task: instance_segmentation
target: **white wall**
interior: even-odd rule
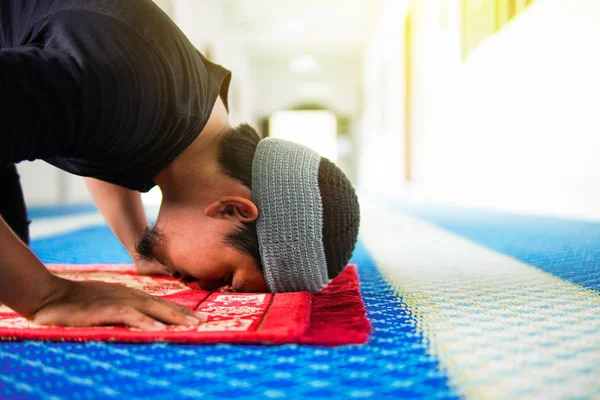
[[[234,25],[232,5],[228,2],[209,0],[174,0],[174,20],[194,45],[203,53],[208,48],[211,52],[212,61],[222,65],[232,72],[232,79],[230,84],[229,97],[230,119],[233,124],[248,121],[252,122],[252,107],[250,94],[248,50],[243,44],[242,38],[243,32],[239,33]]]
[[[61,179],[64,183],[67,174],[42,161],[37,161],[33,162],[22,162],[16,165],[21,178],[22,187],[26,201],[28,205],[51,204],[63,202],[64,190],[59,190],[65,187],[61,183]]]
[[[372,36],[369,41],[364,61],[364,110],[360,124],[361,133],[356,141],[358,162],[357,179],[362,189],[372,193],[394,194],[403,188],[404,164],[403,156],[405,149],[403,133],[405,100],[405,70],[403,44],[405,39],[403,22],[406,12],[405,2],[386,0],[381,4],[381,11]]]
[[[312,72],[294,74],[290,70],[290,62],[293,58],[286,55],[270,54],[260,54],[252,56],[250,83],[251,87],[254,117],[260,117],[267,116],[276,111],[297,105],[304,102],[317,102],[329,107],[334,111],[347,115],[357,115],[360,109],[360,91],[362,71],[362,58],[360,54],[335,54],[331,55],[319,53],[314,55],[318,62],[318,68]]]
[[[388,186],[380,179],[378,185],[368,185],[375,175],[363,176],[361,184],[371,191],[409,198],[515,211],[600,218],[600,158],[597,154],[600,147],[600,114],[597,110],[600,100],[600,57],[597,51],[597,41],[600,36],[600,2],[593,0],[537,0],[500,31],[485,41],[463,63],[459,58],[458,35],[451,30],[458,23],[457,2],[453,2],[455,18],[446,32],[440,28],[437,1],[424,0],[416,29],[418,51],[415,57],[418,80],[414,99],[413,130],[414,182],[410,185]],[[396,166],[386,176],[392,183],[402,179],[402,170]],[[363,156],[363,169],[381,155],[372,152]],[[402,130],[394,133],[402,137]]]

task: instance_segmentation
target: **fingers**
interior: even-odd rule
[[[157,298],[150,297],[149,299],[142,299],[138,305],[115,305],[103,307],[96,307],[89,309],[84,312],[73,307],[71,311],[57,309],[50,309],[35,316],[31,321],[40,325],[57,325],[85,327],[83,326],[124,325],[145,330],[157,331],[167,329],[167,324],[188,325],[196,325],[206,321],[206,315],[198,314],[182,306]]]
[[[206,314],[202,313],[197,313],[185,307],[176,304],[169,301],[154,297],[151,297],[152,301],[147,301],[143,310],[148,315],[155,319],[169,324],[184,325],[195,325],[201,323],[206,322],[207,318]]]
[[[34,323],[46,325],[79,326],[90,326],[120,324],[146,330],[159,330],[167,328],[165,324],[188,325],[197,325],[207,320],[206,314],[196,313],[186,307],[155,297],[134,289],[124,287],[120,285],[94,281],[80,282],[69,281],[71,286],[64,296],[38,310],[31,319]]]
[[[166,329],[166,325],[149,317],[132,307],[127,306],[121,308],[118,313],[113,314],[112,317],[105,321],[105,324],[121,324],[140,329],[153,331]]]

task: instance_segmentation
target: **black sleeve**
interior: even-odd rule
[[[29,219],[18,172],[14,164],[6,166],[0,166],[0,186],[2,189],[2,194],[0,197],[0,214],[9,226],[25,244],[29,245],[29,227],[30,221]]]
[[[46,50],[31,46],[14,48],[0,50],[0,166],[21,161],[53,156],[65,151],[65,146],[69,147],[69,139],[78,132],[79,124],[80,108],[82,104],[79,69],[71,56],[58,50]]]

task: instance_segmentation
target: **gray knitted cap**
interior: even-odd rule
[[[318,153],[302,145],[279,139],[267,138],[259,142],[253,159],[252,176],[253,199],[259,210],[257,222],[257,231],[266,284],[270,292],[310,291],[315,292],[321,289],[329,282],[326,257],[323,242],[323,207],[318,178],[321,158]]]

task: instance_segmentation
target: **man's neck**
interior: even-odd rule
[[[207,123],[197,138],[177,157],[153,178],[162,191],[164,199],[185,200],[189,198],[195,199],[214,184],[213,180],[220,176],[217,156],[218,144],[221,134],[231,127],[229,123],[227,112],[220,98],[218,97]]]

